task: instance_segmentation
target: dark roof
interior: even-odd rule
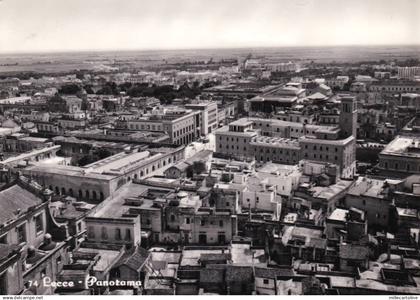
[[[223,260],[231,260],[231,254],[229,253],[209,254],[205,253],[200,255],[200,261],[211,261],[218,260],[216,261]]]
[[[278,275],[279,276],[292,276],[294,275],[294,271],[292,269],[288,268],[268,268],[256,267],[255,270],[255,277],[265,278],[269,278],[276,279]]]
[[[200,270],[200,283],[219,283],[224,282],[224,271],[226,271],[222,268],[207,268]]]
[[[9,220],[14,218],[15,214],[18,209],[22,212],[27,212],[28,208],[39,205],[44,201],[34,194],[16,184],[0,192],[0,224],[4,224]]]
[[[150,256],[149,252],[145,249],[140,247],[137,247],[134,251],[126,252],[128,253],[124,254],[116,265],[116,267],[118,267],[124,265],[134,270],[139,271]]]
[[[213,153],[213,151],[211,150],[203,150],[201,151],[200,151],[195,154],[190,158],[189,159],[190,162],[201,161],[209,158]]]
[[[339,253],[339,257],[343,259],[347,259],[360,260],[367,259],[369,255],[369,251],[367,247],[365,246],[356,245],[348,244],[344,244],[340,245]]]
[[[320,249],[325,249],[327,245],[327,240],[325,239],[312,237],[309,242],[308,245],[308,247]]]
[[[168,169],[168,170],[172,168],[175,168],[181,171],[182,172],[186,171],[189,166],[191,165],[190,163],[185,161],[182,161],[174,165],[169,168]]]
[[[253,281],[253,271],[252,267],[244,266],[233,266],[229,265],[226,269],[226,281],[229,282],[242,282],[249,281],[249,282]]]

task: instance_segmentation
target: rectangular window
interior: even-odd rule
[[[4,235],[0,237],[0,244],[7,244],[7,233],[5,234]]]
[[[22,243],[26,242],[26,230],[25,225],[27,224],[23,224],[18,227],[17,228],[18,242],[19,244]]]
[[[127,241],[131,241],[131,230],[130,229],[126,229],[125,240]]]
[[[35,216],[35,220],[36,232],[37,234],[42,233],[44,228],[43,227],[43,223],[42,214],[38,214],[40,215]]]
[[[95,233],[94,228],[93,226],[89,226],[88,229],[88,238],[93,239],[95,238]]]
[[[107,240],[108,238],[107,230],[106,227],[102,227],[101,230],[101,237],[103,240]]]
[[[116,228],[115,233],[115,238],[116,240],[120,240],[122,239],[121,234],[121,230],[120,228]]]
[[[269,280],[268,279],[264,279],[263,282],[264,284],[268,284],[269,282]]]

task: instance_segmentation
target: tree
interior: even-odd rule
[[[112,155],[112,154],[109,150],[104,148],[100,148],[100,149],[95,150],[93,154],[93,155],[97,157],[99,161],[100,160],[106,158]]]
[[[187,177],[191,178],[192,176],[200,174],[206,171],[206,166],[204,162],[200,161],[194,161],[192,165],[188,166],[186,171],[187,175]]]
[[[96,157],[90,154],[86,155],[82,157],[77,161],[77,165],[82,166],[84,166],[92,163],[96,161],[97,161]]]
[[[59,89],[59,93],[62,94],[75,95],[81,91],[81,88],[76,84],[67,84],[69,85],[64,85]]]
[[[94,92],[92,88],[92,85],[85,85],[84,88],[87,94],[94,94]]]
[[[106,82],[104,86],[99,90],[98,90],[96,94],[101,95],[117,95],[121,92],[120,91],[116,83],[114,82]]]

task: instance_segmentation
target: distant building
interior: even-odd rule
[[[196,110],[171,107],[162,107],[155,110],[150,114],[131,119],[127,121],[127,129],[135,131],[142,131],[165,132],[169,135],[170,143],[178,145],[186,145],[197,139],[201,134],[200,120],[201,112]],[[209,120],[212,122],[217,124],[217,106],[215,103],[216,110]],[[203,124],[203,126],[209,126],[207,125]]]
[[[22,172],[36,178],[40,182],[46,182],[53,191],[58,195],[67,195],[85,200],[101,201],[110,196],[123,185],[131,180],[140,179],[151,175],[175,163],[179,160],[183,158],[183,148],[176,148],[174,149],[164,149],[152,151],[144,151],[128,153],[121,152],[83,167],[68,166],[56,165],[52,166],[48,165],[38,165],[26,167]]]
[[[245,118],[235,121],[220,129],[216,133],[216,152],[227,156],[238,157],[251,157],[264,162],[271,161],[280,163],[295,164],[302,159],[332,163],[339,166],[343,177],[352,177],[355,171],[355,143],[357,120],[357,112],[354,98],[343,95],[341,98],[340,127],[307,124],[270,119]]]
[[[394,140],[389,143],[379,154],[379,164],[378,166],[380,170],[395,176],[399,174],[406,176],[410,174],[420,174],[420,138],[413,136],[396,136]]]
[[[416,76],[419,76],[420,74],[420,68],[419,66],[416,66],[412,67],[398,67],[397,69],[398,75],[398,77],[404,79],[412,79]]]
[[[392,80],[385,80],[374,82],[370,85],[369,90],[371,92],[376,92],[384,94],[390,94],[413,93],[420,93],[420,82],[416,81],[398,80],[394,80],[390,79]]]
[[[218,126],[218,107],[216,102],[206,102],[202,101],[200,102],[186,104],[185,107],[189,109],[200,111],[200,121],[198,125],[197,123],[197,128],[200,129],[200,135],[205,136],[214,131]]]

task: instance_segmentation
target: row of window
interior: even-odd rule
[[[318,146],[317,145],[313,145],[312,150],[316,151],[318,148]],[[324,147],[323,149],[323,146],[319,146],[319,151],[323,151]],[[325,146],[325,150],[328,151],[329,151],[329,147],[327,146]],[[335,147],[334,151],[337,152],[338,152],[338,147]],[[305,149],[308,149],[309,148],[308,145],[305,145]]]
[[[393,164],[388,164],[388,162],[384,162],[383,165],[384,169],[388,169],[388,168],[397,170],[408,171],[416,171],[415,168],[416,167],[411,166],[410,163],[403,163],[401,167],[400,166],[398,162],[396,162]],[[420,164],[418,167],[418,171],[420,172]],[[404,167],[405,164],[405,169]]]
[[[104,200],[104,196],[103,192],[98,192],[94,190],[92,191],[86,190],[83,194],[83,190],[79,189],[81,190],[78,190],[78,196],[80,199],[84,197],[87,199],[100,200]],[[51,191],[55,191],[55,194],[60,195],[68,195],[72,197],[76,196],[72,188],[69,188],[67,191],[65,187],[63,187],[60,189],[57,185],[54,189],[52,185],[50,185],[49,188]]]
[[[239,142],[239,138],[236,138],[236,139],[233,137],[232,136],[230,140],[233,142]],[[219,136],[219,140],[222,141],[222,136]],[[246,143],[247,141],[247,139],[243,139],[243,142]],[[227,136],[226,141],[229,142],[229,137],[228,138]]]
[[[270,154],[268,153],[279,154],[283,154],[283,149],[280,149],[272,148],[271,152],[269,147],[265,151],[265,153]],[[263,152],[264,152],[264,150],[260,148],[255,148],[255,154],[257,154]],[[296,156],[297,151],[290,151],[290,152],[292,156]],[[285,155],[289,155],[289,150],[285,150],[284,153]]]
[[[115,228],[114,233],[114,240],[121,241],[123,240],[123,236],[122,231],[120,228]],[[101,227],[101,240],[107,240],[109,239],[108,230],[106,227]],[[132,241],[131,230],[128,228],[125,229],[124,240],[127,241]],[[88,238],[93,239],[95,239],[95,234],[94,227],[89,225],[88,230]]]
[[[408,91],[419,91],[420,89],[420,88],[412,87],[393,87],[395,86],[387,87],[376,87],[372,86],[371,89],[374,91]]]
[[[160,131],[161,130],[161,126],[159,125],[152,125],[146,124],[148,125],[140,124],[140,127],[139,124],[130,124],[129,127],[130,129],[135,130],[133,129],[140,130],[151,130],[155,131],[156,130]]]
[[[178,137],[185,134],[193,131],[192,127],[190,130],[189,126],[190,127],[189,125],[188,129],[184,128],[176,131],[174,131],[173,136],[174,134],[174,138]]]
[[[309,153],[305,153],[304,156],[306,158],[320,159],[323,160],[321,159],[330,160],[329,155],[326,155],[324,156],[321,154],[318,155],[314,153],[311,158],[308,154]],[[334,161],[338,161],[338,156],[334,156]]]
[[[208,220],[204,218],[205,219],[201,219],[200,224],[202,226],[206,226],[206,224],[213,225],[215,225],[215,222],[212,220],[208,221]],[[224,224],[223,220],[219,220],[218,225],[219,223],[219,227],[223,227],[224,225]]]

